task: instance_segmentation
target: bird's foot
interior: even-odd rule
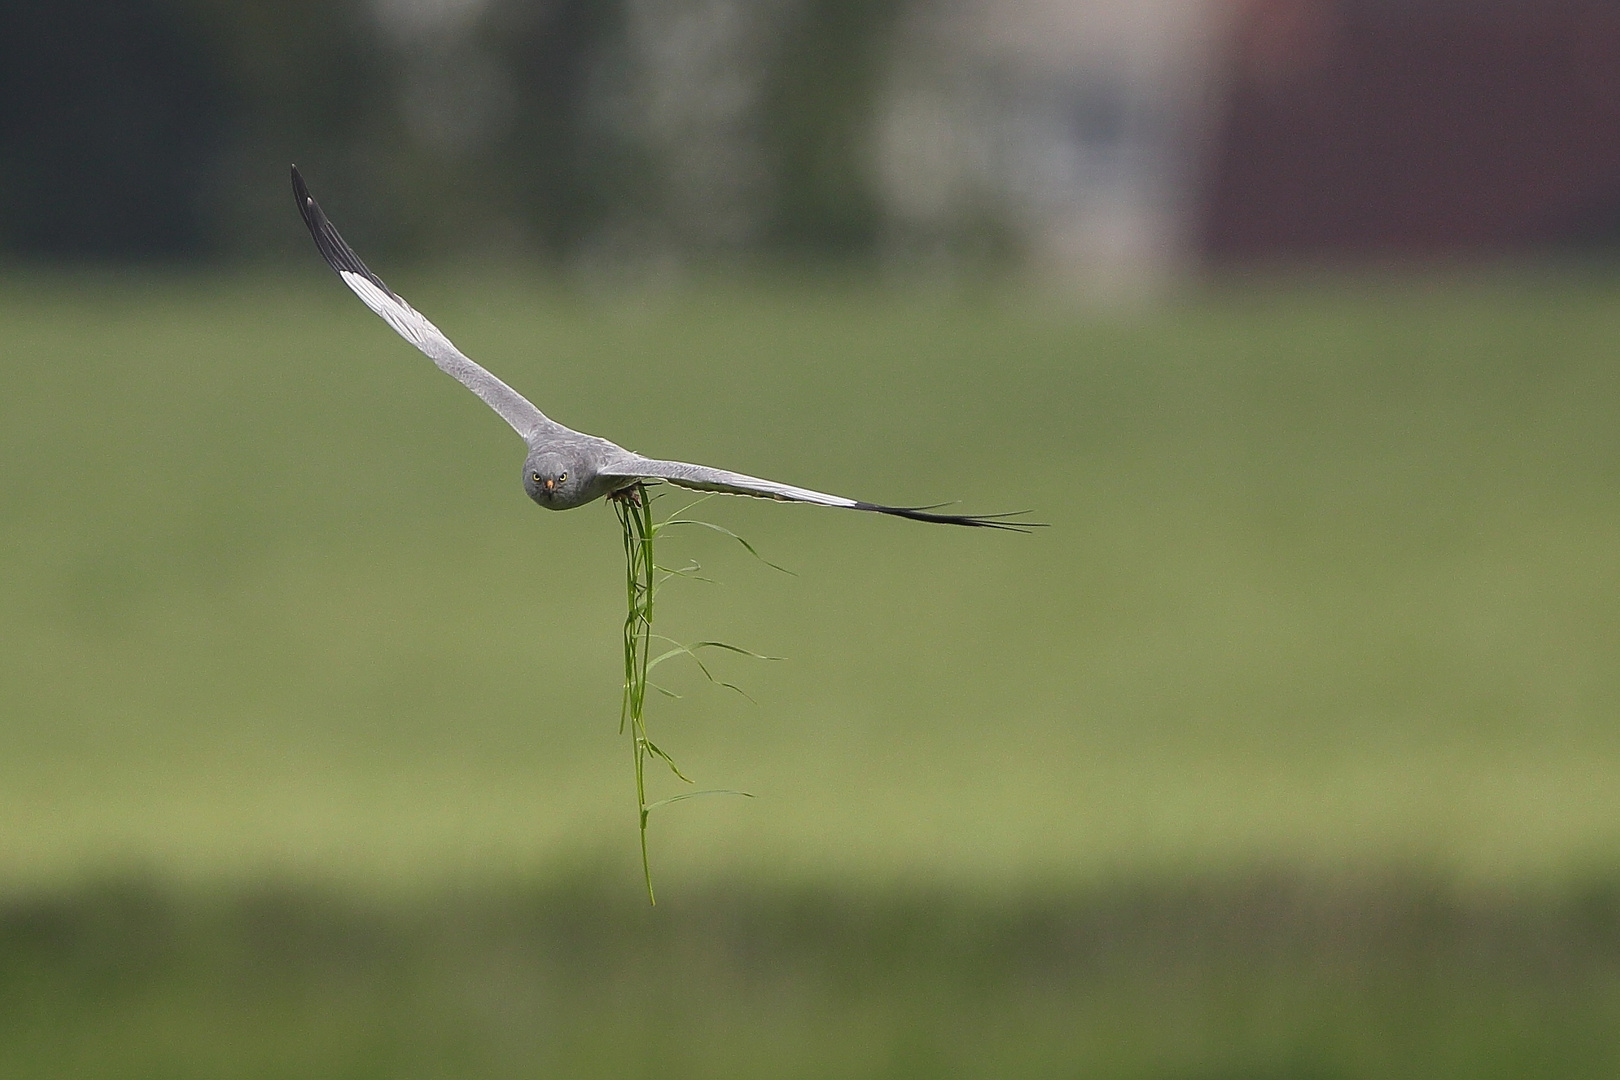
[[[610,493],[607,498],[613,501],[625,502],[638,507],[642,505],[642,498],[643,484],[636,483]]]

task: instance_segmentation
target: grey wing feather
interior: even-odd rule
[[[859,504],[854,500],[783,484],[734,472],[698,465],[632,455],[621,461],[616,461],[601,470],[601,475],[634,479],[657,479],[691,489],[854,509]]]
[[[356,295],[398,333],[434,361],[437,366],[474,392],[528,441],[538,430],[556,425],[519,393],[459,351],[438,328],[397,295],[366,267],[333,226],[309,192],[296,166],[292,167],[292,182],[301,214],[322,256]]]
[[[629,480],[661,480],[683,488],[874,512],[920,521],[1020,531],[1039,526],[1035,523],[1004,520],[1017,514],[967,515],[934,513],[929,507],[899,507],[860,501],[707,466],[648,458],[631,454],[600,469],[598,475]]]

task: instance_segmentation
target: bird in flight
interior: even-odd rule
[[[373,274],[342,238],[311,195],[296,165],[290,172],[299,210],[323,258],[355,294],[393,329],[479,397],[515,429],[527,445],[522,481],[529,496],[543,508],[558,510],[574,508],[604,497],[622,497],[642,483],[660,481],[688,489],[875,512],[920,521],[1025,532],[1034,523],[1016,521],[1018,514],[965,515],[933,512],[937,508],[891,506],[855,500],[708,466],[645,457],[602,438],[576,431],[550,419],[514,389],[459,351],[442,332]]]

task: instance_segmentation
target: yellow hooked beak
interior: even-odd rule
[[[544,482],[545,489],[549,492],[554,490],[556,481],[548,478]]]

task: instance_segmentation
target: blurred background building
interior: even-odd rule
[[[369,250],[495,252],[569,262],[700,263],[758,256],[921,263],[1024,262],[1045,270],[1132,280],[1211,260],[1490,253],[1613,241],[1620,201],[1620,7],[1597,0],[526,0],[66,0],[48,5],[2,0],[0,13],[0,248],[14,256],[72,258],[259,256],[300,242],[285,213],[285,163],[301,162]]]
[[[1591,0],[1435,0],[1407,4],[1372,0],[1261,0],[1238,7],[1222,49],[1223,84],[1216,138],[1207,161],[1199,212],[1199,249],[1217,258],[1277,253],[1352,254],[1504,253],[1551,246],[1613,243],[1620,204],[1620,6]]]

